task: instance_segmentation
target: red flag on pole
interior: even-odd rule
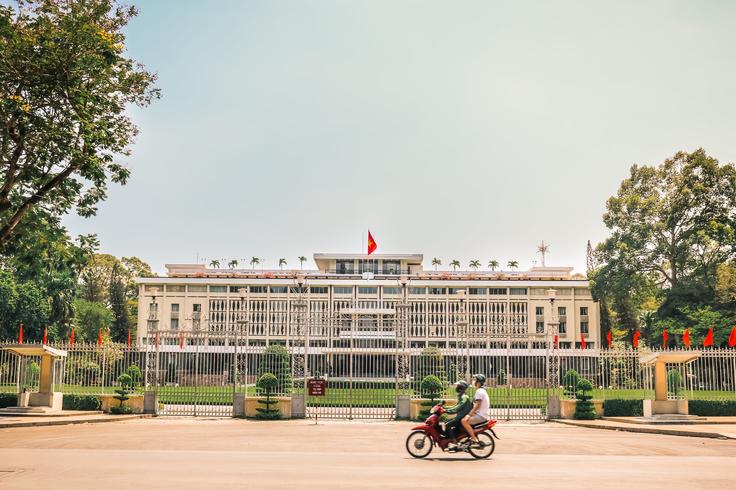
[[[24,324],[20,323],[18,339],[18,343],[21,344],[25,343],[24,342],[23,327],[23,325]]]
[[[728,346],[731,347],[736,347],[736,325],[732,330],[729,336],[728,342]]]
[[[556,336],[555,334],[554,339],[555,348],[559,348],[559,338],[557,334]]]
[[[691,347],[691,341],[690,336],[689,329],[686,329],[683,335],[683,341],[686,347],[689,348]]]
[[[158,342],[159,338],[158,333],[156,333],[154,339],[154,345],[157,350],[158,348]]]
[[[47,327],[44,328],[43,339],[43,345],[47,345],[48,339],[48,331]]]
[[[633,346],[635,349],[639,349],[638,348],[639,341],[641,334],[638,330],[634,332],[632,340]]]
[[[374,252],[377,248],[377,244],[374,239],[369,229],[368,231],[367,251],[368,255],[369,255]]]
[[[70,339],[70,347],[74,347],[75,337],[74,327],[71,328]]]
[[[179,337],[180,335],[180,350],[183,350],[184,346],[184,339],[183,332],[180,332]]]
[[[131,347],[131,333],[130,329],[128,329],[127,344],[128,347]]]
[[[613,331],[609,330],[606,336],[607,344],[608,344],[608,348],[611,348],[612,344],[613,337],[612,332]]]
[[[711,327],[708,331],[705,338],[703,342],[703,346],[706,347],[715,345],[714,344],[713,331],[713,327]]]
[[[98,347],[101,347],[102,343],[102,328],[98,329],[98,337],[97,341]]]
[[[587,345],[586,341],[584,337],[583,333],[580,334],[581,342],[581,349],[585,349]]]
[[[663,330],[662,339],[662,347],[663,349],[666,348],[667,343],[668,339],[668,333],[666,329]]]

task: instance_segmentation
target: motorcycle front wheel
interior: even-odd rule
[[[433,448],[433,443],[431,437],[430,437],[422,431],[415,431],[410,433],[406,440],[406,448],[410,455],[416,458],[423,458],[429,455]]]
[[[471,444],[468,450],[473,457],[477,459],[483,459],[487,458],[491,456],[495,450],[495,442],[492,436],[487,432],[482,432],[477,435],[479,441],[485,444],[483,447],[475,447]]]

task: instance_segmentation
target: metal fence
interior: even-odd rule
[[[548,396],[575,397],[570,380],[582,377],[592,382],[594,399],[650,399],[654,397],[652,366],[641,363],[641,358],[654,352],[676,352],[680,350],[586,349],[554,349],[546,342],[531,344],[510,337],[481,342],[460,342],[452,348],[411,347],[385,325],[372,324],[362,331],[357,323],[294,332],[288,344],[269,343],[237,333],[161,333],[143,347],[112,343],[51,344],[67,352],[60,392],[81,395],[114,394],[120,374],[139,368],[136,392],[156,391],[161,415],[232,416],[237,393],[247,400],[266,396],[302,398],[304,414],[310,417],[389,419],[395,417],[399,398],[454,398],[453,381],[484,372],[491,403],[491,416],[500,419],[546,419]],[[691,363],[667,365],[668,399],[736,400],[736,349],[702,349]],[[19,357],[0,349],[0,392],[37,391],[40,359]],[[305,386],[309,378],[323,378],[326,384],[326,396],[309,396]],[[259,377],[271,372],[277,380],[272,388],[260,386]],[[427,376],[435,376],[440,384],[439,390],[422,384]]]

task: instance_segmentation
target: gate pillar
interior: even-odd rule
[[[144,413],[149,414],[157,414],[158,410],[158,399],[156,391],[144,391]]]
[[[233,396],[233,417],[246,417],[246,412],[245,393],[240,392],[236,392]]]
[[[300,393],[291,393],[291,418],[305,418],[306,414],[305,405],[305,399],[304,394]]]

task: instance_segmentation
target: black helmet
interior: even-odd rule
[[[483,374],[479,373],[472,376],[476,379],[475,380],[481,384],[481,386],[485,383],[486,379],[486,376]]]
[[[456,392],[461,393],[465,392],[469,386],[467,382],[463,380],[459,380],[454,383],[456,391]]]

